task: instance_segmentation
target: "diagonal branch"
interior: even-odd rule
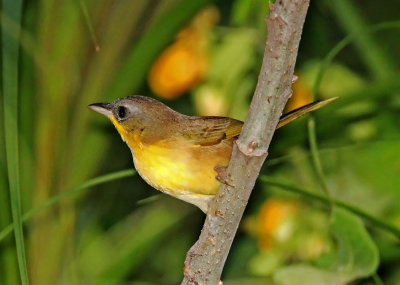
[[[268,36],[262,65],[255,92],[248,115],[239,138],[234,146],[231,160],[225,175],[226,183],[222,184],[218,194],[211,204],[202,232],[198,240],[188,252],[185,263],[184,278],[181,284],[218,284],[230,248],[245,208],[261,167],[266,157],[269,145],[284,107],[291,94],[291,88],[295,63],[303,25],[310,0],[277,0],[275,4],[270,3],[270,13],[266,19],[268,31]]]

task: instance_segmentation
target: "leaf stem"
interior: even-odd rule
[[[372,276],[372,280],[373,279],[375,284],[378,285],[384,285],[384,284],[380,277],[377,273],[376,271]]]
[[[386,231],[391,233],[399,239],[400,239],[400,229],[392,224],[378,218],[368,213],[363,210],[336,199],[330,199],[325,196],[297,186],[281,182],[271,178],[265,175],[261,175],[259,178],[261,182],[267,183],[269,185],[275,186],[287,191],[294,193],[300,194],[308,198],[327,204],[333,203],[334,205],[339,206],[348,210],[378,227]]]
[[[313,116],[311,114],[311,116],[308,120],[308,138],[310,146],[311,156],[313,163],[317,176],[317,178],[325,195],[330,199],[330,196],[328,188],[326,184],[325,176],[320,158],[319,153],[316,136],[315,124],[315,120]]]

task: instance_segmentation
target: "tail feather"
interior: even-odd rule
[[[325,100],[321,101],[317,101],[306,105],[294,110],[287,113],[282,116],[281,117],[277,126],[277,129],[304,115],[308,113],[321,108],[337,99],[339,97],[335,97]]]

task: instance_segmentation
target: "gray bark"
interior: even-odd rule
[[[251,104],[249,112],[240,136],[234,145],[231,160],[225,174],[225,183],[222,183],[217,195],[211,203],[204,226],[198,241],[194,244],[187,254],[182,284],[218,284],[225,262],[248,200],[262,165],[267,156],[269,146],[283,109],[292,92],[291,88],[295,63],[302,30],[309,3],[309,0],[277,0],[275,4],[270,3],[270,14],[266,17],[268,36],[263,61],[256,89]]]

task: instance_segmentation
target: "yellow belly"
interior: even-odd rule
[[[227,166],[229,162],[232,150],[233,138],[224,140],[217,144],[209,146],[194,145],[183,138],[177,138],[161,141],[154,143],[144,143],[139,133],[130,133],[129,136],[121,126],[115,119],[111,118],[111,120],[116,127],[122,138],[129,146],[133,155],[133,160],[137,171],[146,182],[156,189],[175,197],[198,206],[203,212],[207,213],[209,203],[217,192],[221,183],[214,178],[217,174],[213,167],[217,166]]]
[[[229,163],[230,152],[222,152],[222,148],[228,146],[215,147],[217,146],[203,146],[191,145],[183,143],[173,143],[173,144],[161,142],[153,145],[142,146],[133,150],[134,163],[137,170],[146,182],[155,188],[174,196],[179,196],[187,194],[215,195],[218,190],[220,183],[214,178],[217,174],[214,169],[215,166],[225,166]]]

